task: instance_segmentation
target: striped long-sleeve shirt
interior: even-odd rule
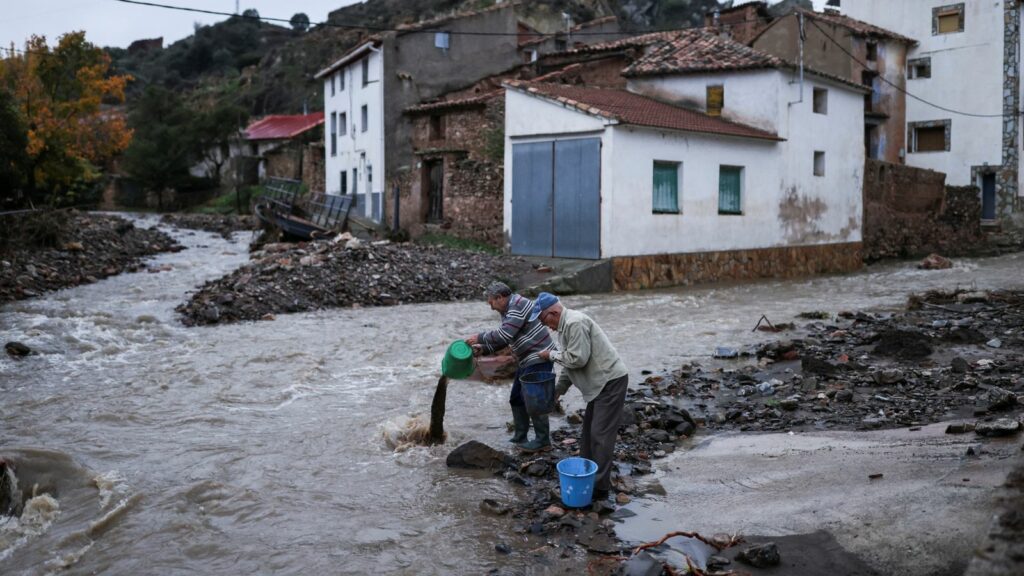
[[[485,354],[492,354],[510,346],[521,369],[544,361],[539,358],[538,353],[545,350],[555,350],[554,344],[546,327],[537,319],[532,322],[527,321],[533,306],[533,301],[514,293],[510,298],[507,308],[502,318],[502,325],[496,330],[486,331],[478,334],[478,340]]]

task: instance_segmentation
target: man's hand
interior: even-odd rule
[[[478,345],[479,341],[478,335],[474,334],[464,339],[466,343],[470,345],[470,346],[474,346]]]
[[[473,353],[474,356],[481,356],[483,352],[482,346],[478,345],[473,345],[471,346]]]
[[[550,361],[550,352],[549,350],[545,350],[538,353],[538,357],[543,360],[546,361]]]

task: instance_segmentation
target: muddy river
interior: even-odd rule
[[[383,441],[388,430],[429,411],[441,356],[449,341],[496,324],[497,316],[482,302],[339,310],[278,317],[275,321],[191,329],[181,326],[173,310],[193,288],[246,262],[246,233],[229,242],[211,234],[175,232],[187,250],[154,258],[151,265],[170,265],[164,272],[127,274],[0,308],[0,341],[19,340],[41,353],[22,360],[0,357],[0,456],[20,462],[19,487],[39,495],[20,519],[0,520],[0,573],[142,574],[345,573],[476,574],[524,560],[495,553],[494,542],[509,535],[509,523],[479,514],[482,498],[514,498],[514,490],[504,479],[447,470],[443,458],[452,447],[470,438],[506,448],[507,387],[456,381],[448,386],[447,444],[395,452]],[[750,331],[762,313],[774,322],[786,322],[802,311],[895,307],[903,303],[909,290],[970,285],[985,288],[1021,286],[1024,255],[958,262],[952,270],[925,273],[908,264],[885,265],[849,276],[566,299],[598,320],[623,354],[635,382],[643,369],[658,370],[708,356],[717,345],[741,346],[771,337]],[[686,453],[680,451],[660,465],[677,470]],[[578,394],[570,393],[571,409],[581,406]]]

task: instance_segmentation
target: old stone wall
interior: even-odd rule
[[[286,145],[269,152],[264,155],[265,167],[265,177],[271,177],[294,179],[302,179],[303,147],[299,144]]]
[[[979,192],[975,186],[957,187],[946,187],[944,173],[874,160],[868,160],[865,168],[863,238],[864,260],[870,262],[885,258],[913,257],[932,252],[953,255],[969,253],[983,247],[984,239],[980,226],[981,209]]]
[[[612,262],[614,290],[630,290],[766,278],[792,278],[819,274],[851,272],[863,267],[861,243],[835,244],[679,254],[669,254],[614,258]]]
[[[311,192],[320,192],[322,193],[326,191],[326,182],[325,151],[323,142],[315,142],[306,145],[304,151],[302,161],[302,179]]]

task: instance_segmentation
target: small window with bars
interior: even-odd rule
[[[660,214],[676,214],[680,213],[679,204],[679,169],[682,164],[675,162],[655,161],[653,168],[653,213]]]
[[[931,78],[931,60],[929,56],[925,58],[908,60],[908,78],[912,79]]]
[[[719,183],[719,214],[726,215],[742,215],[742,195],[743,167],[735,166],[724,166],[720,166]]]

